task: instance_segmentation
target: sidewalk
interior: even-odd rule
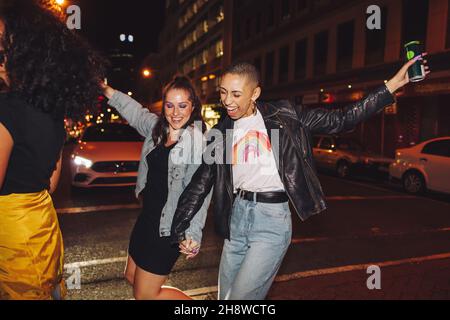
[[[368,290],[367,285],[367,280],[372,274],[366,274],[366,270],[359,270],[307,277],[299,279],[280,282],[275,282],[268,296],[268,300],[404,300],[419,300],[450,299],[450,258],[437,260],[393,266],[381,267],[381,290]]]

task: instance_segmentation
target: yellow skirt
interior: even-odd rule
[[[44,300],[63,299],[66,293],[63,277],[63,265],[64,253],[63,241],[56,212],[51,198],[47,190],[39,193],[29,194],[16,194],[5,196],[0,196],[0,300]]]

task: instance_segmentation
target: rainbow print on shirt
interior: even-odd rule
[[[257,159],[264,155],[267,156],[272,152],[271,147],[270,141],[268,135],[262,132],[254,130],[250,130],[248,133],[236,142],[233,147],[233,165],[240,164],[255,164]]]

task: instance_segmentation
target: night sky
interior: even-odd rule
[[[121,33],[134,35],[134,46],[136,57],[140,60],[149,53],[158,51],[158,37],[164,22],[164,18],[165,0],[66,0],[71,4],[76,4],[80,6],[82,15],[82,28],[81,33],[86,36],[91,44],[101,51],[106,52],[118,45],[119,41],[119,36]]]

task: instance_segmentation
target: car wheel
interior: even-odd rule
[[[426,188],[425,184],[425,180],[422,175],[421,173],[414,171],[410,171],[405,174],[402,180],[403,182],[403,187],[406,192],[410,194],[422,194],[424,193]]]
[[[336,172],[339,178],[344,178],[344,179],[349,177],[350,175],[350,166],[348,162],[346,161],[340,161],[337,165]]]

